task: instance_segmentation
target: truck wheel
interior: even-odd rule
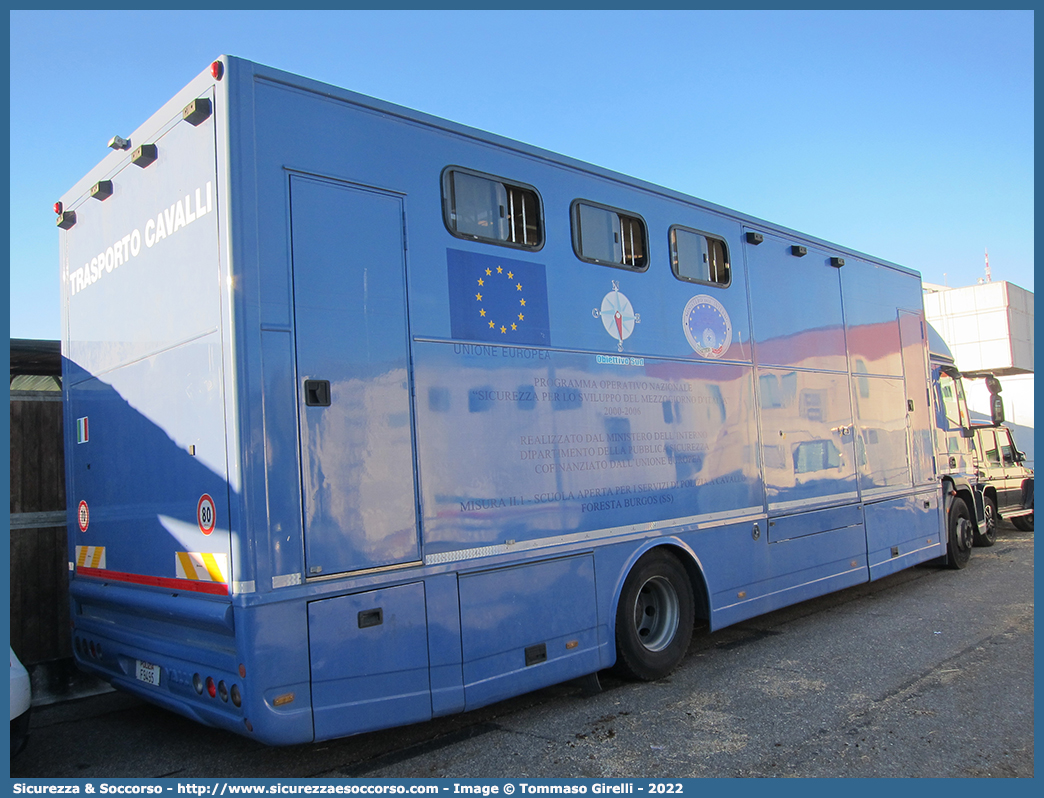
[[[987,495],[984,499],[984,521],[981,529],[974,532],[974,546],[987,547],[993,546],[996,541],[998,518],[996,506],[996,502]]]
[[[1020,531],[1029,532],[1034,531],[1034,517],[1032,512],[1028,515],[1015,517],[1011,519],[1012,524]]]
[[[947,517],[948,539],[946,563],[952,569],[963,569],[968,563],[970,558],[974,535],[974,529],[967,506],[961,498],[954,498]]]
[[[616,639],[617,657],[614,671],[628,678],[649,681],[656,680],[670,673],[684,657],[691,639],[694,620],[694,596],[691,582],[679,561],[660,547],[641,557],[626,578],[616,616]]]

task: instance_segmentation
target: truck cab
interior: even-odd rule
[[[970,475],[973,470],[973,450],[970,415],[967,406],[961,374],[952,363],[932,362],[932,381],[936,396],[936,439],[935,454],[937,473],[944,475]]]
[[[979,489],[974,462],[974,434],[966,401],[962,377],[951,351],[937,331],[927,324],[931,375],[930,388],[935,419],[934,430],[934,454],[937,474],[941,482],[946,509],[948,544],[947,563],[954,568],[962,568],[968,563],[973,545],[992,545],[993,540],[986,523],[983,495]]]

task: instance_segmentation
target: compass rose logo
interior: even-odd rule
[[[600,308],[593,309],[593,317],[601,319],[607,333],[617,341],[617,350],[623,352],[623,343],[632,333],[636,324],[640,323],[640,314],[635,313],[631,304],[627,297],[620,292],[618,282],[614,280],[612,284],[612,291],[606,294],[602,301]]]

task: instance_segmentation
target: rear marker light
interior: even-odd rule
[[[194,126],[197,126],[207,119],[211,114],[211,103],[209,99],[204,98],[200,98],[195,100],[183,109],[183,120],[188,122]]]
[[[129,148],[130,144],[130,140],[125,139],[117,135],[110,139],[107,145],[110,148],[116,150],[123,150]]]
[[[223,65],[220,61],[216,61],[211,64],[210,68],[210,72],[213,78],[217,80],[221,80],[223,76]]]
[[[97,183],[91,188],[90,193],[91,197],[100,200],[104,200],[113,194],[113,184],[111,180],[102,180]]]
[[[241,696],[240,691],[237,684],[233,684],[230,692],[232,703],[237,707],[241,707]]]
[[[228,691],[224,681],[223,680],[218,683],[218,690],[220,697],[223,702],[228,702]]]
[[[57,227],[67,230],[74,226],[76,223],[76,213],[73,211],[65,211],[58,216],[56,223]]]
[[[203,691],[203,682],[199,673],[195,673],[192,678],[193,687],[197,693],[201,695]]]
[[[132,155],[131,162],[142,169],[157,160],[158,154],[157,145],[153,144],[143,144],[136,149]]]
[[[246,674],[246,672],[245,665],[241,663],[239,666],[239,674],[241,678],[245,678]]]
[[[206,686],[208,694],[212,698],[216,697],[217,691],[216,685],[213,678],[208,676],[206,680]]]
[[[60,201],[55,203],[54,202],[53,210],[56,215],[60,215],[63,210],[63,205]]]

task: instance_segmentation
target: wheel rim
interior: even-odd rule
[[[987,536],[991,535],[994,531],[996,526],[996,517],[994,507],[990,502],[986,502],[984,509],[984,522],[985,532]]]
[[[680,603],[676,590],[668,580],[660,576],[649,578],[642,586],[636,598],[634,610],[634,625],[638,640],[648,650],[654,652],[664,650],[673,640],[678,627],[680,611]]]
[[[973,545],[974,528],[969,519],[962,517],[958,519],[956,533],[958,547],[964,550],[970,550]]]

